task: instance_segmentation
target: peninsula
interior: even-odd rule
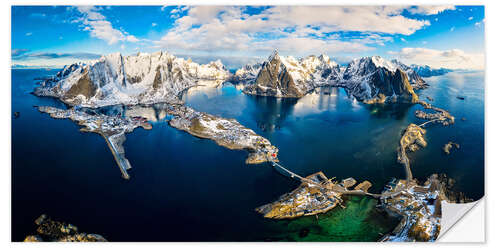
[[[213,140],[218,145],[231,149],[248,151],[247,164],[269,163],[290,177],[300,180],[301,184],[291,192],[281,196],[277,201],[255,208],[266,218],[283,219],[324,213],[342,204],[344,195],[366,195],[376,198],[387,211],[397,214],[403,218],[396,230],[381,239],[394,241],[405,240],[435,240],[440,230],[440,200],[448,200],[450,192],[439,178],[433,175],[422,186],[413,178],[408,153],[426,146],[424,126],[431,124],[452,125],[455,119],[449,112],[420,100],[414,89],[420,89],[428,86],[413,69],[397,61],[387,61],[377,56],[355,59],[343,69],[326,55],[308,57],[298,60],[292,57],[281,57],[276,50],[265,62],[241,68],[232,77],[220,61],[202,65],[162,52],[147,54],[142,53],[125,57],[120,54],[111,54],[89,64],[74,64],[66,67],[55,76],[45,80],[34,91],[34,95],[55,97],[72,107],[66,110],[49,107],[39,107],[39,112],[48,113],[52,118],[70,119],[82,126],[81,131],[97,133],[104,137],[125,179],[130,178],[127,172],[131,167],[123,148],[126,133],[131,133],[136,127],[153,128],[146,117],[125,115],[115,116],[86,111],[110,105],[144,106],[161,104],[169,125],[197,137]],[[426,121],[421,124],[409,124],[402,134],[397,151],[397,161],[405,167],[406,179],[391,181],[381,194],[369,193],[371,184],[367,179],[359,184],[351,177],[338,182],[321,172],[303,177],[281,166],[277,157],[278,149],[267,139],[257,134],[234,119],[229,119],[197,111],[184,105],[180,97],[184,90],[200,85],[217,87],[225,80],[244,85],[243,90],[245,94],[293,98],[299,98],[321,86],[342,86],[350,96],[366,104],[383,103],[410,103],[422,106],[424,110],[416,110],[415,117]]]
[[[152,54],[140,53],[136,55],[125,57],[118,53],[108,55],[88,64],[78,63],[66,67],[54,76],[46,79],[34,91],[34,95],[55,97],[72,107],[66,110],[49,107],[39,107],[39,112],[48,113],[51,117],[62,119],[67,118],[76,122],[83,127],[80,131],[97,133],[104,137],[124,178],[129,180],[130,176],[127,171],[132,167],[125,155],[123,144],[126,138],[124,133],[129,133],[139,126],[148,129],[153,128],[145,117],[111,116],[94,112],[85,112],[83,108],[95,108],[113,105],[151,105],[157,103],[165,103],[167,114],[174,116],[168,122],[171,126],[201,138],[211,139],[219,145],[230,149],[247,150],[249,154],[246,164],[258,164],[269,160],[278,161],[277,155],[278,151],[268,140],[258,135],[252,130],[245,127],[233,119],[227,119],[196,111],[191,108],[184,106],[179,97],[183,92],[191,87],[200,85],[207,86],[217,86],[229,77],[229,73],[219,60],[202,65],[177,57],[165,52],[157,52]]]
[[[177,104],[165,104],[165,110],[167,114],[174,117],[168,121],[169,125],[198,137],[213,140],[219,145],[234,150],[247,150],[249,155],[246,161],[247,164],[257,164],[269,161],[278,161],[277,155],[279,150],[266,139],[258,135],[252,130],[245,127],[233,119],[227,119],[196,111],[183,105]],[[79,131],[97,133],[105,139],[125,180],[130,178],[127,170],[131,169],[131,165],[125,155],[125,151],[123,145],[126,139],[125,134],[132,132],[135,128],[140,127],[147,129],[152,129],[152,125],[144,117],[112,116],[102,114],[88,113],[81,109],[73,108],[65,110],[46,106],[37,107],[40,112],[49,114],[52,118],[61,119],[70,119],[83,126]]]
[[[436,123],[446,126],[454,123],[454,117],[445,110],[421,101],[417,103],[426,109],[434,111],[434,113],[416,112],[416,117],[427,121],[419,125],[413,124],[408,125],[399,141],[397,161],[405,167],[406,179],[390,181],[380,195],[367,192],[371,185],[370,181],[364,181],[353,189],[348,189],[357,183],[353,178],[344,179],[339,183],[328,178],[321,172],[309,176],[305,178],[287,169],[275,162],[270,163],[290,177],[301,181],[299,187],[289,193],[283,195],[276,201],[259,207],[255,210],[267,218],[283,219],[324,213],[342,204],[342,196],[347,195],[367,195],[378,199],[385,210],[402,218],[400,223],[393,232],[381,238],[380,241],[434,241],[438,236],[440,231],[441,209],[441,201],[456,202],[465,201],[455,199],[461,195],[456,194],[449,189],[449,180],[436,174],[432,175],[421,185],[413,177],[407,152],[413,152],[428,145],[424,137],[426,131],[422,127],[431,123]]]

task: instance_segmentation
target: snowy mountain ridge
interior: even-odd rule
[[[258,65],[248,65],[237,71],[237,75],[244,76],[246,85],[244,92],[248,94],[281,97],[300,97],[319,86],[340,86],[346,88],[352,95],[361,100],[368,100],[377,99],[377,102],[384,101],[388,98],[395,101],[401,100],[414,101],[416,96],[413,91],[413,87],[418,88],[424,87],[425,82],[409,67],[397,61],[388,61],[379,56],[364,57],[352,60],[346,67],[341,67],[326,55],[312,56],[297,59],[291,56],[283,57],[275,50],[263,64],[257,74]],[[250,79],[255,75],[255,80]]]
[[[243,83],[245,86],[243,91],[248,94],[281,97],[301,97],[319,86],[342,86],[352,95],[361,100],[371,100],[375,98],[379,101],[388,99],[399,100],[397,96],[405,95],[404,100],[415,100],[413,90],[426,87],[425,83],[413,66],[408,66],[396,60],[388,61],[379,56],[364,57],[353,60],[347,66],[342,67],[326,55],[312,56],[297,59],[292,56],[280,56],[276,49],[264,62],[245,66],[231,75],[220,60],[201,65],[190,60],[176,57],[166,52],[144,53],[128,56],[124,56],[119,53],[110,54],[88,63],[77,63],[66,66],[55,76],[46,80],[34,90],[35,95],[56,97],[69,104],[90,107],[95,107],[119,104],[129,104],[167,102],[180,102],[179,96],[182,91],[193,86],[200,85],[217,86],[224,81],[228,80],[234,83]],[[430,67],[419,67],[422,72]],[[407,87],[405,81],[410,82]]]
[[[315,56],[311,56],[297,59],[291,56],[284,57],[279,55],[276,49],[262,65],[259,70],[255,65],[252,66],[248,65],[237,71],[237,75],[255,76],[255,82],[247,77],[245,81],[248,85],[244,90],[245,93],[256,95],[260,95],[282,97],[301,97],[316,87],[328,84],[330,82],[338,80],[340,76],[340,68],[338,64],[325,55]]]
[[[241,83],[246,84],[250,83],[255,80],[262,66],[263,62],[259,63],[251,64],[248,64],[237,70],[231,78],[230,81],[236,83]]]
[[[124,56],[119,53],[110,54],[88,64],[77,63],[67,66],[54,77],[44,82],[34,90],[34,94],[42,96],[51,96],[59,98],[67,104],[91,107],[104,106],[118,104],[130,104],[164,102],[178,102],[178,95],[184,90],[198,84],[219,84],[230,76],[229,72],[219,60],[202,65],[193,62],[189,59],[178,58],[168,53],[159,51],[151,54],[145,53],[140,53],[130,56]]]
[[[409,66],[416,72],[416,73],[422,77],[427,77],[443,75],[450,72],[453,72],[453,70],[445,68],[433,68],[427,65],[419,65],[413,64]]]
[[[367,102],[416,102],[419,98],[414,92],[414,86],[424,83],[422,79],[417,75],[410,78],[407,72],[411,73],[409,68],[405,70],[404,65],[394,61],[387,61],[378,56],[373,56],[356,59],[349,63],[344,72],[340,83],[349,93],[358,99]],[[413,80],[413,86],[409,81]]]

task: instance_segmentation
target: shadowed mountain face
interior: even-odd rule
[[[130,56],[123,56],[118,53],[107,55],[89,64],[77,63],[66,67],[54,76],[44,81],[35,89],[34,93],[39,96],[50,96],[59,98],[64,102],[71,105],[80,105],[88,107],[97,107],[110,105],[167,102],[175,103],[179,101],[178,95],[187,88],[201,84],[206,85],[217,85],[228,78],[230,74],[221,62],[217,61],[202,65],[193,62],[189,59],[178,58],[166,52],[156,52],[151,54],[141,53]]]
[[[419,74],[414,66],[415,65],[409,66],[395,59],[394,59],[390,62],[399,68],[407,74],[408,78],[408,80],[414,89],[420,89],[428,87],[428,85],[422,78],[423,76]]]
[[[71,99],[77,97],[75,96],[82,95],[86,97],[84,98],[89,98],[95,95],[96,94],[97,86],[93,84],[89,76],[88,70],[84,70],[83,74],[76,84],[75,84],[64,94],[63,98],[66,99]]]
[[[276,52],[269,58],[270,60],[263,63],[261,68],[255,80],[255,83],[247,88],[245,92],[256,95],[265,96],[278,96],[295,97],[299,97],[304,96],[299,89],[298,89],[294,80],[285,67],[282,62],[277,52]]]
[[[254,91],[259,95],[279,96],[279,95],[291,97],[301,97],[302,93],[298,89],[294,80],[282,63],[278,55],[276,53],[270,61],[264,63],[261,70],[257,76],[256,81],[256,87]]]
[[[315,88],[335,82],[339,79],[340,71],[340,67],[336,63],[332,61],[325,55],[304,57],[298,60],[292,57],[283,57],[279,56],[277,51],[275,51],[262,65],[252,84],[245,88],[245,93],[253,95],[283,97],[287,97],[300,98]],[[246,66],[237,73],[244,75],[251,75],[243,73],[247,73],[249,66]],[[252,83],[246,77],[245,83]]]
[[[349,93],[357,99],[368,103],[383,102],[407,102],[412,103],[419,100],[412,87],[423,88],[425,83],[419,75],[409,67],[397,61],[387,61],[378,56],[366,57],[354,60],[343,70],[334,62],[324,55],[318,57],[312,56],[298,60],[292,57],[280,57],[276,50],[262,65],[253,82],[247,78],[256,71],[255,66],[240,69],[238,74],[246,76],[243,82],[247,84],[244,93],[253,95],[300,98],[316,87],[329,85],[345,87]]]
[[[386,69],[379,69],[378,71],[370,76],[369,85],[370,92],[368,97],[363,97],[354,95],[358,98],[364,98],[363,100],[367,102],[384,102],[388,101],[393,102],[397,102],[414,103],[418,101],[418,97],[415,93],[412,86],[411,86],[405,73],[399,69],[396,70],[396,72],[392,72]]]
[[[402,102],[413,103],[418,101],[418,97],[415,93],[409,81],[406,73],[398,67],[391,63],[386,61],[379,57],[365,57],[350,63],[347,67],[343,76],[343,84],[350,94],[358,99],[369,103],[382,102]]]
[[[418,99],[413,90],[425,87],[423,81],[413,69],[397,61],[387,61],[378,56],[368,57],[353,60],[344,70],[326,55],[312,56],[296,59],[292,56],[284,57],[275,52],[262,64],[249,65],[237,71],[232,77],[221,62],[217,61],[202,65],[162,52],[150,54],[139,54],[125,57],[118,53],[105,56],[89,64],[78,63],[66,67],[55,76],[46,80],[33,92],[37,95],[57,97],[67,104],[94,107],[121,104],[148,104],[162,102],[177,103],[181,100],[177,97],[185,90],[196,85],[217,86],[225,80],[245,84],[244,92],[251,95],[300,98],[320,86],[340,86],[346,88],[349,93],[360,101],[368,103],[381,102],[414,102]]]

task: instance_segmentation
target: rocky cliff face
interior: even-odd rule
[[[260,67],[259,72],[255,74],[258,65],[247,66],[237,71],[235,82],[243,82],[248,84],[244,91],[246,94],[281,97],[301,97],[316,87],[328,85],[345,87],[350,94],[359,100],[369,103],[380,102],[416,102],[418,98],[413,89],[425,87],[425,83],[419,75],[411,68],[397,61],[387,61],[378,56],[355,59],[343,70],[325,55],[302,58],[298,60],[292,57],[282,57],[275,51]],[[237,79],[245,79],[240,81]]]
[[[344,70],[326,55],[314,56],[297,59],[291,56],[281,57],[276,50],[266,61],[260,64],[248,65],[236,72],[232,77],[219,60],[203,65],[177,57],[165,52],[158,52],[150,54],[139,53],[132,56],[123,56],[118,53],[107,55],[89,64],[79,63],[67,66],[55,76],[46,80],[34,90],[35,95],[56,97],[71,105],[79,105],[87,107],[95,107],[118,104],[146,104],[163,102],[172,103],[180,102],[178,97],[183,90],[196,85],[211,85],[215,86],[225,80],[245,84],[244,93],[255,95],[300,98],[317,87],[327,85],[345,87],[349,93],[360,101],[371,102],[397,101],[401,102],[414,102],[418,99],[413,90],[426,86],[424,81],[413,69],[397,61],[387,61],[377,56],[353,60]]]
[[[35,220],[35,224],[37,225],[36,233],[32,235],[28,235],[23,242],[106,242],[107,240],[102,236],[98,234],[91,234],[80,232],[76,226],[63,222],[53,220],[43,213],[40,217]]]
[[[429,85],[422,79],[421,75],[417,72],[416,72],[414,68],[403,63],[395,59],[391,61],[391,62],[407,74],[408,78],[408,80],[414,89],[420,89],[427,88]]]
[[[413,103],[418,101],[418,97],[415,93],[409,81],[406,73],[398,67],[391,63],[377,56],[372,57],[366,57],[352,61],[347,67],[342,78],[343,85],[349,93],[358,99],[367,103],[384,102],[406,102]]]
[[[244,92],[250,94],[257,95],[281,97],[301,97],[316,87],[326,84],[337,79],[340,74],[340,67],[326,56],[322,55],[318,57],[312,56],[297,60],[292,57],[281,57],[276,50],[262,65],[253,83],[245,88]]]
[[[45,81],[35,89],[34,94],[42,96],[51,96],[56,97],[69,104],[94,107],[118,104],[130,104],[164,102],[178,102],[178,95],[185,89],[198,84],[200,80],[221,81],[229,78],[229,73],[219,60],[205,65],[200,65],[191,61],[176,57],[166,52],[157,52],[150,54],[139,53],[132,56],[123,56],[118,53],[103,56],[98,60],[89,64],[74,64],[66,67],[54,77]]]

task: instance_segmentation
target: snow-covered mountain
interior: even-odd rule
[[[283,97],[301,97],[316,87],[337,81],[340,77],[340,68],[338,64],[331,60],[326,55],[316,56],[311,56],[299,59],[298,60],[291,56],[285,57],[280,57],[276,49],[268,59],[262,64],[253,84],[247,86],[244,90],[245,93],[256,95]],[[252,81],[247,79],[247,83]]]
[[[46,80],[34,91],[35,95],[56,97],[69,104],[94,107],[118,104],[127,104],[169,102],[179,102],[179,95],[183,90],[196,85],[206,85],[215,86],[228,79],[237,83],[245,83],[244,92],[248,94],[281,97],[301,97],[318,86],[328,85],[345,87],[348,92],[359,100],[368,102],[395,101],[413,102],[418,98],[413,91],[426,85],[415,68],[406,65],[396,60],[388,61],[378,56],[368,57],[353,60],[347,67],[342,68],[326,55],[312,56],[297,59],[291,56],[282,57],[275,50],[268,59],[262,63],[246,66],[238,70],[230,79],[230,73],[219,60],[202,65],[177,57],[165,52],[158,52],[150,54],[142,53],[130,56],[123,56],[118,53],[108,55],[88,64],[78,63],[67,66],[51,78]],[[429,69],[429,66],[416,68],[423,72]]]
[[[409,81],[407,74],[397,65],[378,56],[372,56],[353,60],[345,69],[342,79],[342,84],[348,92],[359,100],[367,102],[384,102],[388,101],[395,102],[415,102],[419,99]]]
[[[291,56],[285,57],[279,56],[276,50],[260,67],[259,73],[255,74],[259,65],[247,66],[237,71],[238,76],[243,76],[245,83],[250,83],[245,87],[244,92],[249,94],[282,97],[301,97],[316,87],[327,85],[344,87],[355,97],[359,100],[370,102],[396,101],[413,102],[418,99],[412,88],[422,88],[426,84],[419,75],[408,66],[396,61],[388,61],[378,56],[368,57],[353,60],[347,67],[341,69],[339,65],[332,61],[325,55],[302,58],[298,60]],[[255,76],[255,80],[251,79]]]
[[[394,59],[390,62],[392,63],[398,67],[406,73],[408,77],[408,79],[410,83],[414,89],[421,89],[426,88],[429,86],[422,78],[420,74],[414,70],[413,66],[409,66],[395,59]]]
[[[89,64],[79,63],[67,66],[54,77],[44,82],[34,90],[34,94],[42,96],[51,96],[56,97],[69,104],[93,107],[120,104],[154,103],[159,102],[179,102],[178,95],[184,90],[198,84],[218,84],[229,77],[229,73],[219,60],[208,64],[202,65],[193,62],[189,59],[178,58],[166,52],[156,52],[151,54],[141,53],[131,56],[123,56],[119,53],[107,55]]]
[[[257,63],[255,64],[248,64],[237,70],[233,76],[231,77],[230,81],[236,83],[243,83],[245,84],[253,82],[256,78],[262,67],[263,63]]]
[[[451,72],[454,70],[443,68],[438,68],[440,69],[432,68],[427,65],[418,65],[412,64],[411,67],[416,73],[422,77],[427,77],[443,75],[447,73]]]

